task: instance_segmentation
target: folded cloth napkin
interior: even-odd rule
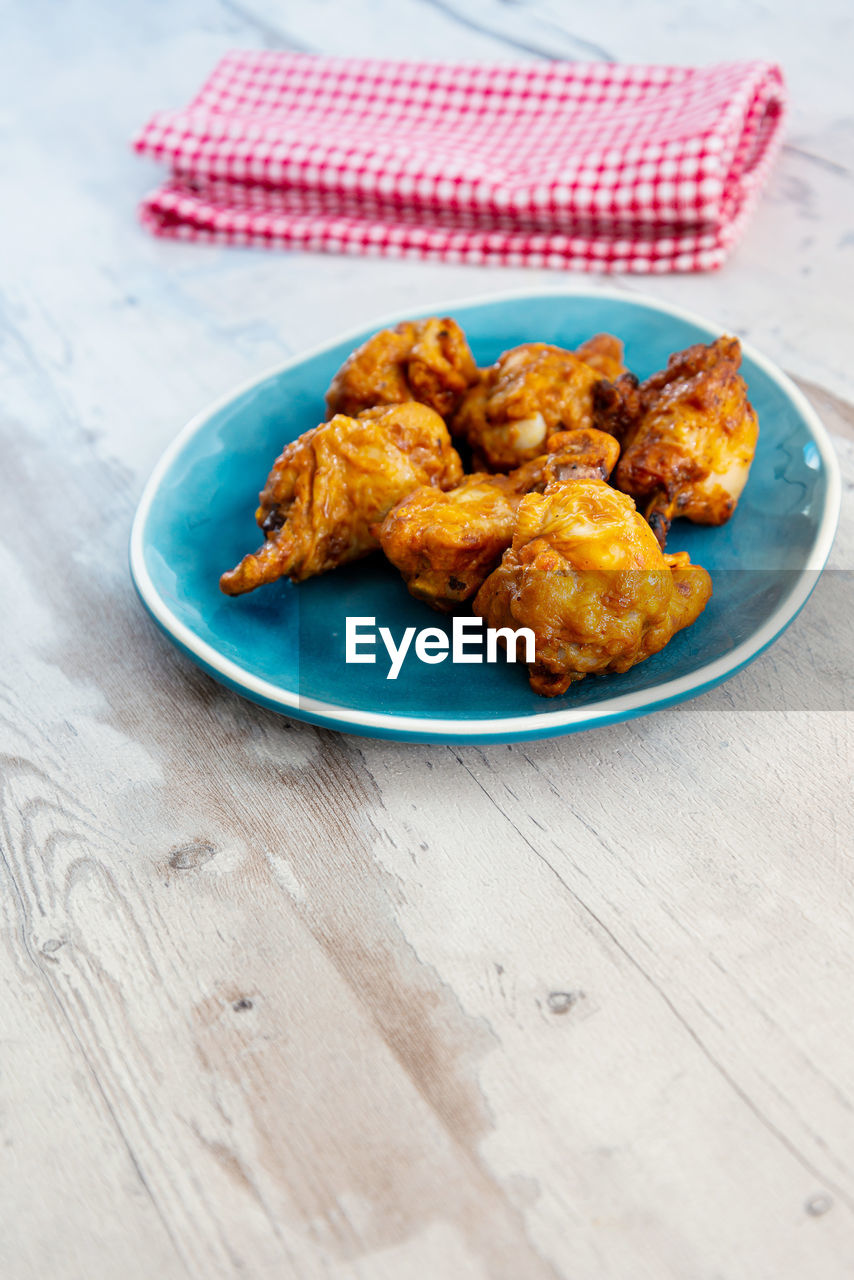
[[[137,151],[169,163],[171,178],[140,207],[144,224],[161,236],[470,262],[629,272],[689,271],[719,267],[750,214],[779,141],[786,97],[781,70],[767,61],[729,63],[703,68],[545,62],[520,65],[441,65],[264,52],[233,52],[226,55],[188,108],[157,113],[134,140]]]

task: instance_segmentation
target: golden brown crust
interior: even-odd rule
[[[427,487],[421,487],[395,507],[386,517],[377,531],[380,544],[387,557],[400,571],[411,594],[441,611],[451,611],[470,599],[497,563],[512,537],[516,507],[521,495],[514,495],[507,484],[508,476],[469,475],[452,490],[442,493]]]
[[[333,378],[326,396],[327,418],[337,414],[355,416],[367,408],[413,400],[424,403],[446,418],[456,410],[467,388],[477,382],[478,372],[462,329],[453,319],[435,318],[402,322],[393,329],[378,332],[351,354]]]
[[[578,479],[593,478],[607,480],[619,459],[619,444],[613,436],[595,428],[587,428],[574,431],[556,433],[547,440],[548,456],[544,466],[544,479],[546,486]]]
[[[624,362],[624,352],[622,340],[608,333],[598,333],[587,340],[575,349],[575,355],[596,371],[603,378],[612,382],[628,372]]]
[[[683,516],[700,524],[721,525],[731,517],[745,484],[758,438],[758,421],[747,396],[746,384],[738,373],[741,356],[739,340],[725,336],[710,345],[698,344],[671,356],[666,368],[643,383],[639,390],[640,411],[632,428],[626,433],[623,452],[614,477],[617,487],[643,501],[644,510],[663,547],[672,518]]]
[[[295,582],[325,572],[376,549],[378,543],[371,530],[399,500],[422,484],[448,488],[461,481],[462,467],[441,416],[425,405],[412,402],[368,411],[356,419],[339,414],[290,443],[276,461],[261,495],[256,517],[267,538],[258,552],[246,556],[236,568],[222,575],[220,586],[226,594],[237,595],[287,575]]]
[[[636,510],[633,501],[598,479],[553,485],[545,494],[530,494],[520,501],[514,538],[499,567],[485,581],[474,602],[474,610],[491,628],[529,628],[535,633],[536,659],[528,668],[532,689],[546,696],[558,696],[587,674],[625,671],[664,647],[676,631],[696,620],[712,591],[707,572],[676,556],[666,561],[650,528]]]
[[[590,476],[606,477],[615,463],[619,448],[611,436],[591,429],[582,431],[557,433],[548,440],[549,453],[528,462],[508,474],[490,475],[482,473],[464,478],[461,484],[446,492],[422,486],[395,506],[375,532],[388,559],[399,569],[411,593],[440,611],[452,611],[474,596],[510,544],[514,530],[516,510],[524,494],[555,483]]]
[[[547,436],[558,431],[593,427],[593,389],[602,377],[574,353],[545,343],[528,343],[505,352],[491,368],[481,371],[481,379],[466,395],[452,422],[452,430],[466,439],[476,459],[486,470],[506,472],[542,453]]]
[[[611,434],[621,443],[625,441],[635,429],[642,410],[640,386],[634,374],[626,372],[614,381],[602,380],[593,389],[593,415],[597,428]]]

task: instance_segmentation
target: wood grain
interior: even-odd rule
[[[86,0],[72,7],[11,6],[3,59],[10,114],[0,322],[0,911],[0,1153],[0,1275],[11,1280],[149,1280],[150,1276],[281,1280],[848,1280],[854,1248],[854,1077],[851,835],[854,444],[838,439],[847,492],[831,568],[788,633],[744,672],[705,697],[636,722],[549,743],[447,749],[345,738],[277,718],[215,685],[165,643],[138,606],[125,569],[128,525],[147,470],[184,419],[236,381],[375,312],[551,279],[550,273],[253,253],[152,242],[134,224],[134,203],[156,175],[127,153],[126,138],[150,109],[184,101],[217,56],[233,44],[459,57],[607,54],[680,60],[753,54],[777,40],[801,86],[793,137],[769,196],[730,267],[713,277],[621,282],[720,317],[790,369],[838,433],[852,420],[849,173],[842,154],[852,128],[817,62],[842,56],[844,16],[827,0],[812,27],[816,63],[801,60],[800,13],[720,15],[699,29],[684,6],[654,28],[617,0],[573,17],[546,3],[334,3],[285,9],[262,1],[127,8]]]

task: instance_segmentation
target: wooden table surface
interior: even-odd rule
[[[4,6],[0,550],[4,603],[0,637],[2,1008],[0,1012],[0,1272],[5,1280],[134,1280],[239,1277],[291,1280],[842,1280],[854,1274],[854,959],[852,955],[852,705],[854,145],[849,68],[853,31],[848,3],[695,6],[681,0],[510,3],[497,0],[217,0],[128,5],[24,1]],[[540,56],[698,62],[756,54],[784,61],[794,97],[787,144],[761,208],[729,265],[712,277],[619,278],[614,284],[685,304],[750,339],[798,379],[836,434],[847,490],[831,571],[783,639],[716,692],[644,719],[553,742],[481,748],[398,745],[342,736],[276,718],[212,683],[157,634],[135,599],[125,564],[129,522],[148,471],[185,419],[242,378],[383,311],[560,278],[556,273],[263,253],[156,242],[138,229],[134,207],[157,171],[128,153],[127,138],[152,109],[182,104],[223,50],[263,45],[331,52],[489,59]]]

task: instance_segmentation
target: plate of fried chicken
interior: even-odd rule
[[[168,636],[217,680],[284,714],[347,731],[407,740],[505,740],[554,736],[647,713],[710,689],[762,652],[797,615],[827,560],[838,516],[840,474],[822,423],[795,386],[767,360],[715,325],[637,295],[597,289],[536,291],[469,301],[378,321],[283,365],[222,399],[188,424],[158,464],[141,498],[131,537],[131,571],[143,603]],[[457,642],[481,624],[501,642],[487,662]],[[396,658],[391,670],[371,638],[372,626]],[[363,649],[350,647],[358,623]]]

